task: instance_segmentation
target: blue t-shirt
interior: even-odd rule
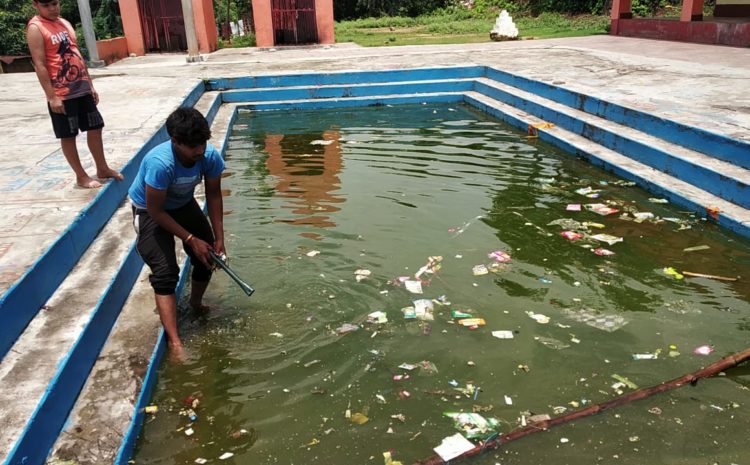
[[[189,169],[181,164],[172,150],[172,144],[171,140],[155,147],[146,154],[141,164],[135,180],[128,191],[129,196],[133,204],[138,208],[146,208],[146,185],[158,190],[166,190],[167,194],[163,208],[168,211],[185,205],[193,199],[195,186],[199,184],[203,178],[212,179],[219,177],[224,169],[224,162],[219,153],[212,144],[207,144],[204,157]]]

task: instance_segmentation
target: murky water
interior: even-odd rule
[[[161,409],[147,420],[134,458],[137,464],[183,464],[204,458],[216,464],[223,453],[234,453],[225,464],[382,464],[384,450],[405,464],[429,457],[443,438],[457,433],[445,412],[476,411],[499,420],[502,433],[514,428],[522,416],[560,412],[614,398],[617,374],[644,388],[687,373],[749,346],[750,244],[671,205],[651,202],[647,193],[463,106],[418,105],[319,112],[242,112],[233,128],[224,179],[227,241],[232,267],[258,290],[249,300],[224,274],[217,274],[206,299],[215,309],[209,316],[187,315],[180,325],[193,359],[185,365],[164,364],[153,400]],[[527,437],[470,461],[479,464],[748,464],[747,428],[750,423],[750,369],[741,367],[719,377]],[[420,299],[434,299],[433,320],[405,319],[401,309]],[[678,279],[663,272],[664,268],[744,278],[734,283],[692,278]],[[398,278],[413,275],[428,263],[441,265],[420,274],[423,294],[412,294]],[[451,317],[454,309],[485,319],[486,325],[472,330]],[[620,212],[604,216],[586,209],[585,204],[610,202]],[[612,246],[589,238],[598,233],[625,238]],[[386,311],[388,323],[367,324],[368,313]],[[196,422],[185,417],[185,404],[197,397]],[[559,225],[548,224],[563,218],[605,226]],[[706,344],[716,349],[708,356],[695,355],[692,350]],[[586,235],[575,242],[560,235],[566,229]],[[602,192],[594,199],[575,192],[588,187]],[[657,360],[634,360],[632,355],[658,352]],[[359,325],[359,330],[341,335],[336,330],[346,324]],[[492,331],[511,331],[513,339],[498,339]],[[398,365],[432,362],[409,372]],[[594,247],[616,252],[609,257],[591,253]],[[583,211],[566,211],[568,204],[584,204]],[[476,265],[486,265],[488,274],[474,275]]]

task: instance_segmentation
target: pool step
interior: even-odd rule
[[[43,463],[54,438],[60,430],[77,395],[83,385],[116,316],[129,291],[129,283],[119,277],[140,264],[132,260],[125,260],[130,243],[116,240],[124,234],[132,234],[131,210],[123,205],[117,211],[41,310],[29,324],[0,364],[0,415],[4,424],[0,431],[0,456],[7,458],[5,463]]]
[[[222,92],[222,100],[226,103],[315,100],[321,99],[340,99],[358,97],[369,97],[385,95],[408,95],[432,93],[450,93],[471,91],[474,87],[474,79],[443,79],[441,80],[427,80],[384,83],[333,84],[329,85],[277,87],[264,87],[226,91]]]
[[[518,108],[535,116],[593,141],[603,146],[623,154],[637,161],[694,185],[721,198],[746,208],[750,208],[750,171],[742,167],[662,139],[625,125],[610,121],[593,114],[573,108],[508,85],[483,78],[477,80],[475,91]]]
[[[520,128],[526,128],[531,125],[540,127],[537,131],[540,139],[554,145],[571,154],[585,159],[591,163],[626,179],[631,180],[653,193],[664,197],[676,204],[704,214],[709,206],[719,209],[715,218],[720,225],[746,236],[747,228],[750,223],[750,210],[721,198],[690,183],[681,180],[671,175],[604,146],[581,135],[559,126],[544,128],[545,120],[517,108],[478,92],[470,92],[465,96],[469,103],[498,118]]]

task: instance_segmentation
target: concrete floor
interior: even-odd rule
[[[204,62],[187,64],[184,55],[153,55],[127,59],[91,73],[101,98],[100,108],[105,120],[104,138],[106,155],[113,168],[123,167],[201,79],[267,74],[369,69],[389,69],[476,64],[491,66],[681,122],[750,142],[750,49],[733,48],[605,36],[580,38],[456,45],[361,48],[347,43],[328,47],[267,50],[225,49],[206,56]],[[0,116],[4,156],[0,157],[0,190],[3,194],[3,221],[0,225],[0,292],[4,292],[23,274],[94,197],[97,191],[78,188],[53,135],[41,89],[33,73],[0,75]],[[109,384],[130,386],[130,392],[117,414],[111,409],[96,410],[85,419],[92,436],[106,429],[113,439],[83,461],[78,455],[79,463],[107,463],[127,423],[148,356],[151,351],[159,325],[143,274],[132,300],[138,302],[137,324],[130,325],[133,337],[107,349],[129,364],[112,363],[111,368],[120,367],[121,379]],[[93,172],[93,164],[83,137],[78,138],[83,164]],[[0,389],[5,390],[14,382],[11,374],[0,371]],[[126,233],[107,240],[130,243],[133,237]],[[0,457],[13,445],[0,440]],[[61,448],[68,451],[82,448],[74,443]],[[118,325],[133,323],[125,313]],[[103,441],[87,438],[100,448]],[[107,428],[97,428],[96,421],[102,422]],[[60,458],[73,458],[63,453]]]

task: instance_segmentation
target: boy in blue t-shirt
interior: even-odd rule
[[[177,360],[184,360],[184,349],[177,330],[177,301],[175,293],[180,271],[176,258],[174,236],[182,240],[184,250],[190,257],[193,265],[190,304],[195,309],[207,310],[201,302],[210,280],[212,267],[209,251],[225,254],[223,220],[223,201],[221,193],[221,174],[224,169],[224,162],[217,150],[207,142],[211,136],[209,125],[201,113],[192,108],[181,107],[171,113],[166,122],[167,131],[171,140],[156,146],[145,155],[135,180],[129,190],[129,196],[133,205],[134,225],[137,235],[137,251],[151,270],[150,281],[155,293],[155,301],[166,334],[171,355]],[[194,197],[194,188],[204,179],[209,222]]]

